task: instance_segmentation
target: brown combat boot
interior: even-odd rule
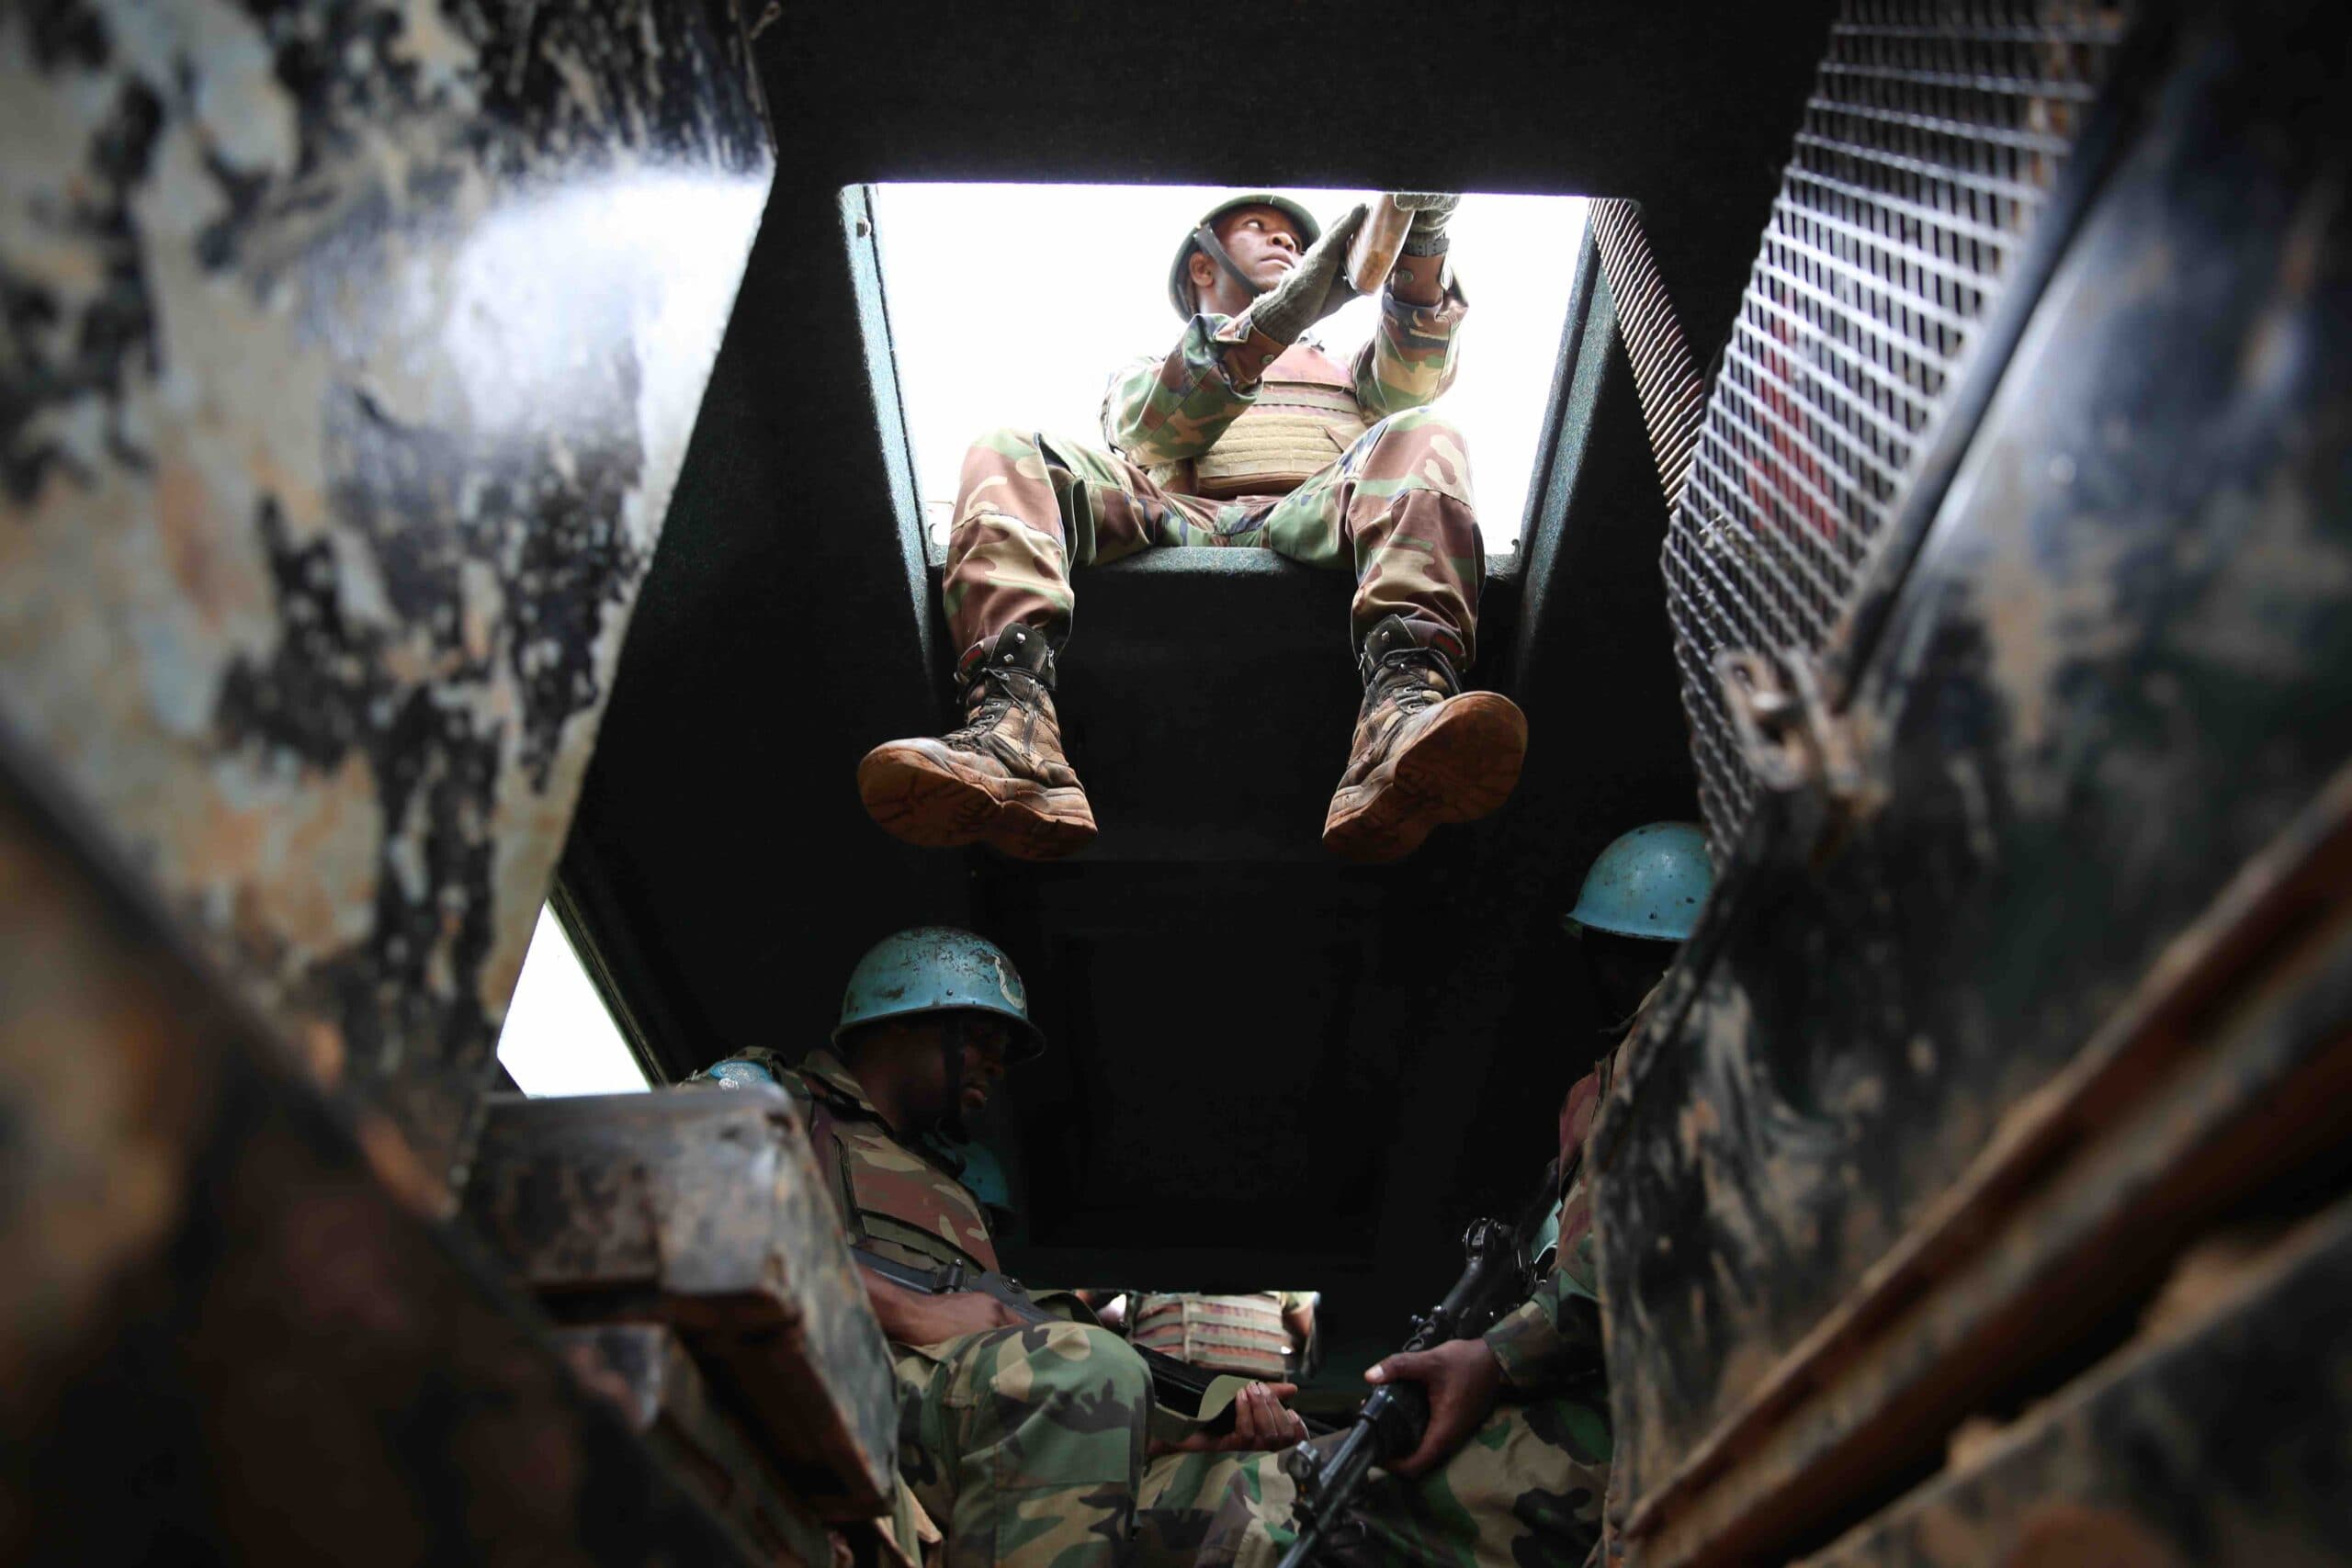
[[[1322,836],[1327,849],[1358,862],[1390,862],[1409,853],[1441,823],[1474,820],[1498,809],[1516,785],[1528,732],[1524,715],[1510,699],[1489,692],[1462,692],[1460,679],[1444,652],[1418,644],[1400,616],[1382,620],[1366,639],[1362,663],[1366,690],[1345,772],[1331,801]]]
[[[923,847],[954,847],[982,840],[1016,858],[1045,861],[1071,853],[1091,840],[1097,829],[1085,793],[1064,754],[1053,701],[1055,665],[1051,648],[1041,631],[1016,624],[993,639],[965,689],[966,725],[939,739],[921,738],[885,743],[867,753],[857,771],[861,798],[876,823],[906,842]]]

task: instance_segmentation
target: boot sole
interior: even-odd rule
[[[858,768],[858,785],[862,801],[874,822],[902,841],[923,848],[956,848],[981,841],[1012,857],[1026,860],[1059,859],[1083,847],[1096,836],[1096,824],[1081,787],[1051,788],[1019,780],[992,779],[942,766],[938,760],[912,748],[888,743],[868,753]]]
[[[1416,851],[1436,826],[1482,818],[1502,807],[1515,788],[1523,761],[1527,733],[1525,715],[1507,698],[1483,691],[1453,698],[1430,726],[1369,779],[1335,794],[1323,835],[1325,848],[1345,858],[1368,863],[1393,861]]]

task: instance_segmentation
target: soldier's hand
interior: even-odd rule
[[[1291,271],[1250,305],[1248,313],[1254,326],[1280,343],[1290,344],[1314,323],[1332,314],[1356,296],[1345,275],[1347,248],[1366,217],[1367,208],[1360,203],[1325,231]]]
[[[859,1272],[868,1298],[887,1338],[898,1344],[928,1345],[967,1335],[1019,1325],[1023,1320],[1001,1301],[982,1292],[966,1292],[934,1295],[909,1289],[863,1267]]]
[[[1421,1442],[1411,1454],[1389,1468],[1406,1476],[1417,1476],[1449,1457],[1483,1424],[1494,1404],[1502,1382],[1502,1367],[1482,1338],[1453,1340],[1430,1351],[1397,1353],[1365,1371],[1366,1381],[1377,1384],[1404,1381],[1422,1383],[1430,1400],[1430,1419]]]
[[[1389,194],[1398,207],[1413,212],[1414,217],[1404,243],[1404,254],[1430,255],[1442,253],[1448,247],[1447,224],[1462,199],[1458,194],[1433,192],[1397,192]]]
[[[1171,1451],[1230,1451],[1282,1449],[1305,1439],[1308,1434],[1303,1418],[1281,1402],[1297,1392],[1295,1384],[1254,1382],[1242,1389],[1233,1404],[1234,1426],[1229,1433],[1195,1432],[1171,1444],[1151,1444],[1153,1453]]]

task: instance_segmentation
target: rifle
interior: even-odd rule
[[[1063,1321],[1038,1305],[1018,1283],[999,1272],[970,1269],[959,1261],[931,1269],[914,1267],[854,1246],[850,1249],[858,1265],[893,1282],[930,1295],[976,1291],[992,1297],[1025,1321],[1034,1324]],[[1141,1347],[1133,1347],[1151,1375],[1155,1404],[1195,1420],[1219,1377],[1170,1356]],[[1232,1418],[1229,1406],[1208,1424],[1208,1430],[1229,1429]],[[1310,1417],[1303,1417],[1311,1432],[1326,1432],[1330,1428]],[[1228,1382],[1243,1383],[1251,1380],[1229,1376]]]
[[[1281,1463],[1298,1489],[1294,1511],[1302,1527],[1279,1568],[1306,1568],[1331,1531],[1349,1511],[1370,1470],[1410,1454],[1427,1428],[1430,1412],[1427,1392],[1419,1383],[1400,1381],[1379,1387],[1366,1399],[1345,1439],[1325,1457],[1304,1442],[1283,1452]],[[1465,1269],[1431,1313],[1417,1317],[1404,1349],[1411,1353],[1482,1331],[1494,1317],[1526,1293],[1527,1277],[1511,1228],[1489,1218],[1474,1221],[1464,1235]]]
[[[1391,274],[1411,225],[1414,213],[1398,203],[1393,194],[1385,194],[1376,199],[1351,245],[1345,265],[1350,284],[1359,294],[1377,291]]]

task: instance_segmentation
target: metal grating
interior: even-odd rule
[[[1698,435],[1661,558],[1706,823],[1720,864],[1747,821],[1755,795],[1713,669],[1725,649],[1810,656],[1821,652],[1849,605],[1963,367],[1972,340],[2052,189],[2124,31],[2124,13],[2112,6],[1851,0],[1842,6]]]
[[[1615,310],[1619,334],[1627,350],[1640,405],[1669,511],[1679,500],[1705,410],[1706,393],[1652,255],[1635,202],[1614,198],[1590,201],[1588,220]]]

